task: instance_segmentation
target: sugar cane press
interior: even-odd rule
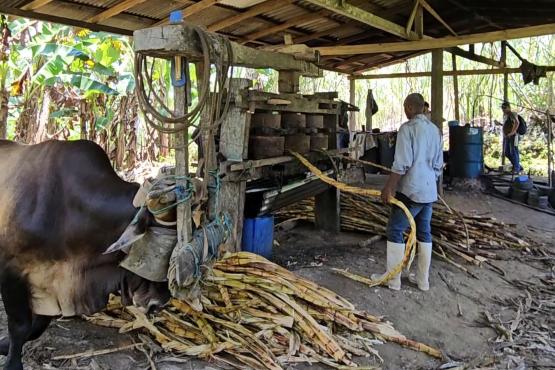
[[[330,174],[335,171],[329,157],[341,152],[337,147],[337,130],[341,117],[341,104],[335,92],[299,95],[300,76],[321,77],[321,70],[317,67],[318,55],[303,53],[299,55],[257,50],[232,42],[220,35],[209,33],[194,26],[180,23],[136,31],[134,36],[137,87],[139,99],[146,121],[159,130],[173,135],[176,163],[174,170],[162,175],[143,192],[143,200],[136,202],[138,206],[146,206],[162,224],[175,223],[177,232],[175,249],[158,259],[169,269],[167,277],[174,295],[191,286],[198,274],[200,265],[215,255],[221,243],[229,251],[240,251],[244,218],[266,214],[297,201],[316,196],[316,226],[330,231],[340,231],[339,192],[311,176],[302,165],[288,155],[289,151],[300,152]],[[273,68],[279,72],[279,93],[270,93],[251,89],[252,80],[232,78],[234,66],[253,68]],[[172,64],[172,81],[174,89],[173,109],[154,91],[152,81],[153,60],[157,58],[168,61]],[[189,172],[189,145],[193,142],[199,143],[199,165],[196,175]],[[144,268],[137,256],[125,266],[137,270]],[[191,69],[192,64],[196,73],[196,93],[193,99]],[[161,276],[149,271],[149,276]]]

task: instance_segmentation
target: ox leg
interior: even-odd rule
[[[50,323],[52,318],[48,316],[38,315],[33,315],[32,326],[30,335],[28,339],[29,341],[38,339],[44,332]],[[9,337],[5,337],[0,340],[0,355],[7,356],[9,349]]]
[[[30,336],[32,329],[32,313],[30,305],[30,296],[28,286],[25,280],[19,275],[6,271],[1,282],[1,293],[5,309],[8,319],[9,347],[6,364],[4,370],[23,370],[21,358],[23,345]]]

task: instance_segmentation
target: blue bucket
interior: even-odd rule
[[[243,227],[242,242],[242,250],[260,255],[270,260],[272,253],[274,235],[274,215],[266,216],[254,218],[245,218]]]

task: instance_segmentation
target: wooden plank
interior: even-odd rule
[[[358,7],[352,5],[345,1],[339,0],[306,0],[311,3],[362,23],[389,33],[404,39],[416,39],[417,37],[415,33],[411,32],[407,33],[404,27],[388,20],[377,16]]]
[[[187,24],[179,24],[138,30],[134,32],[134,50],[151,56],[166,57],[177,54],[183,55],[193,62],[202,61],[201,45],[191,26]],[[298,59],[291,55],[254,49],[231,41],[234,65],[255,68],[265,67],[280,70],[298,71],[304,76],[310,76],[317,77],[321,76],[321,71],[315,64]],[[210,42],[216,45],[221,44],[220,40],[223,36],[211,33],[207,33]],[[209,56],[212,62],[216,62],[220,60],[219,52],[215,52]]]
[[[282,93],[278,94],[269,93],[253,90],[243,93],[244,97],[240,103],[235,103],[245,109],[251,109],[254,103],[254,109],[261,110],[288,112],[308,113],[332,115],[336,115],[339,102],[331,99],[322,98],[317,95],[304,96],[297,94]],[[286,105],[277,105],[269,104],[268,100],[278,98],[284,100],[288,100],[290,103]]]
[[[423,7],[419,4],[417,8],[417,10],[415,18],[415,32],[417,35],[417,39],[422,39],[424,36],[423,12]]]
[[[414,5],[410,15],[405,29],[407,34],[412,30],[412,26],[413,26],[416,15],[420,6],[419,0],[415,0],[414,3]]]
[[[521,73],[520,68],[501,68],[497,69],[482,69],[470,70],[444,71],[443,74],[445,76],[464,76],[477,75],[500,74],[508,74]],[[378,79],[401,78],[430,77],[432,76],[432,72],[413,72],[411,73],[401,73],[379,74],[357,75],[350,78],[354,79]],[[551,72],[555,71],[555,66],[544,66],[547,72]]]
[[[326,47],[315,47],[323,56],[332,55],[344,55],[384,53],[436,49],[445,48],[474,43],[494,42],[495,41],[537,36],[555,34],[555,22],[543,25],[526,27],[482,33],[465,35],[456,37],[451,36],[442,38],[428,39],[413,41],[373,44],[350,45]]]
[[[356,80],[350,78],[349,83],[349,103],[354,106],[356,106]],[[349,127],[350,131],[355,131],[357,126],[356,118],[356,112],[354,111],[350,111],[349,114]]]
[[[103,21],[130,9],[135,6],[146,1],[147,0],[124,0],[116,5],[94,16],[87,19],[87,22],[94,23],[98,23]]]
[[[89,29],[95,31],[99,31],[123,35],[130,36],[134,34],[132,30],[98,24],[94,24],[69,18],[62,17],[31,11],[25,11],[17,8],[9,7],[0,4],[0,13],[9,14],[20,17],[24,17],[44,21],[55,23],[63,24],[76,27]]]
[[[268,0],[250,8],[246,11],[224,19],[220,21],[214,23],[208,26],[207,29],[212,32],[216,32],[239,23],[251,18],[255,17],[261,14],[275,9],[281,6],[287,5],[293,2],[293,0]]]
[[[460,122],[459,99],[459,97],[458,76],[454,74],[453,78],[454,92],[454,101],[455,115],[455,119]],[[456,61],[457,55],[455,54],[451,54],[452,58],[452,70],[455,71],[457,70],[457,66]]]
[[[243,38],[243,44],[251,41],[256,40],[265,36],[278,33],[291,27],[300,26],[307,23],[314,21],[323,17],[329,12],[326,11],[318,11],[320,12],[304,14],[294,17],[287,21],[281,24],[272,27],[266,28],[256,32],[251,33]]]
[[[305,43],[312,40],[316,39],[341,31],[345,30],[345,28],[349,26],[343,25],[339,25],[341,26],[334,27],[321,31],[303,36],[295,37],[294,39],[294,43],[299,44]]]
[[[220,211],[225,212],[230,216],[232,224],[232,230],[230,238],[228,241],[230,248],[229,252],[236,252],[241,251],[242,237],[242,233],[244,218],[245,193],[246,189],[246,181],[228,181],[225,179],[221,182],[220,199]]]
[[[453,36],[458,36],[456,32],[450,27],[434,9],[428,4],[426,0],[419,0],[419,2],[423,8],[424,8],[437,20],[453,34]]]
[[[432,52],[432,66],[431,89],[431,120],[442,130],[443,112],[443,49],[437,49]]]
[[[35,0],[20,8],[23,10],[35,10],[48,4],[52,2],[54,0]]]
[[[183,13],[183,17],[185,20],[189,17],[202,11],[222,1],[223,0],[202,0],[187,7],[181,9]],[[158,26],[165,25],[169,23],[169,14],[166,18],[161,21],[153,25]]]
[[[189,164],[188,151],[188,135],[187,130],[175,134],[175,139],[176,147],[175,151],[176,175],[177,176],[176,185],[187,186],[185,177],[188,175]],[[178,243],[182,244],[190,241],[192,237],[191,210],[190,200],[178,205],[176,210],[177,212],[177,229]],[[183,116],[188,110],[187,106],[186,87],[174,87],[175,105],[174,109],[176,116]]]
[[[248,87],[252,86],[252,81],[248,79],[237,79],[233,78],[230,82],[233,105],[229,109],[228,114],[221,127],[219,152],[225,156],[227,160],[240,161],[247,158],[248,136],[251,115],[243,107],[245,102],[243,93]]]
[[[319,229],[334,233],[339,233],[341,229],[340,228],[340,190],[332,186],[331,188],[315,196],[315,226]]]
[[[495,60],[490,58],[467,51],[458,47],[454,47],[452,48],[448,48],[447,51],[455,55],[460,56],[467,59],[481,63],[497,67],[504,67],[504,63]]]

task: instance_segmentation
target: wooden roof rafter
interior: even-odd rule
[[[55,0],[34,0],[29,3],[21,8],[22,10],[31,11],[36,10],[50,3]]]
[[[183,17],[186,18],[191,16],[211,7],[222,1],[223,0],[201,0],[197,2],[181,9],[183,13]],[[156,23],[152,26],[157,26],[164,25],[169,23],[169,17],[164,17],[166,18]]]
[[[495,31],[476,34],[472,34],[455,37],[445,37],[441,38],[412,41],[375,44],[348,45],[328,47],[319,47],[315,48],[323,55],[367,54],[398,52],[423,50],[428,49],[447,48],[466,44],[490,42],[518,38],[531,37],[551,34],[555,34],[555,23],[551,23],[542,25],[518,28],[501,31]]]
[[[280,6],[291,4],[295,0],[267,0],[263,2],[252,7],[245,11],[211,24],[206,28],[212,32],[216,32],[239,23],[251,18],[255,17],[261,14],[269,11],[273,9],[277,6],[282,5]]]
[[[260,30],[247,35],[243,39],[243,43],[247,43],[261,38],[265,36],[274,34],[288,29],[292,27],[300,26],[314,21],[330,13],[326,10],[322,10],[315,13],[307,13],[294,17],[289,20],[285,22],[272,27]]]
[[[147,0],[124,0],[119,3],[109,8],[94,16],[87,19],[87,22],[94,23],[98,23],[115,16],[132,8],[137,5],[146,1]]]

